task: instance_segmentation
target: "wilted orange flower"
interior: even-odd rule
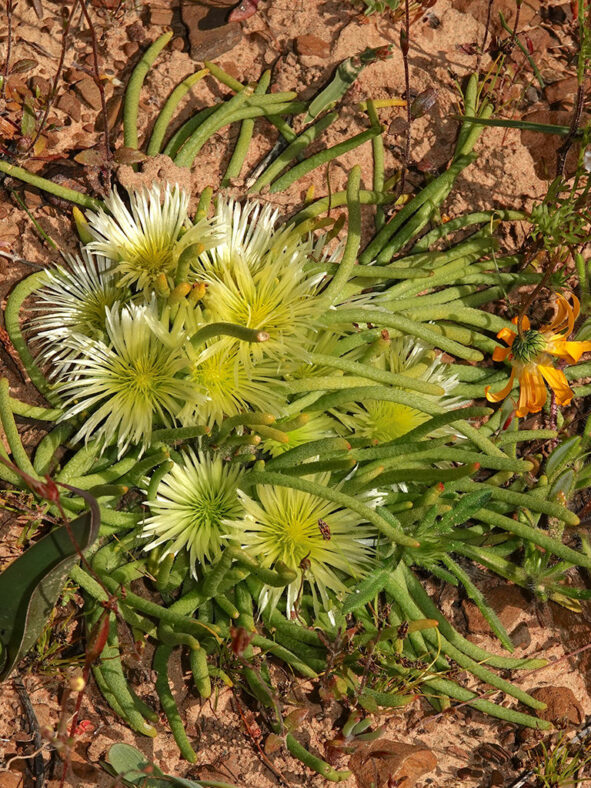
[[[568,341],[580,311],[579,300],[572,294],[573,307],[564,296],[557,294],[558,303],[557,312],[551,323],[539,330],[531,329],[530,322],[527,316],[522,317],[522,334],[505,327],[496,336],[508,344],[507,348],[497,347],[492,355],[495,361],[510,360],[512,367],[511,376],[506,386],[498,393],[490,393],[490,386],[485,389],[486,399],[491,402],[498,402],[508,396],[512,389],[515,375],[518,379],[520,388],[519,400],[516,412],[517,417],[523,417],[530,413],[539,412],[545,403],[547,396],[545,381],[555,393],[557,405],[567,405],[571,402],[573,395],[563,371],[554,367],[553,357],[561,358],[567,363],[576,363],[584,353],[591,350],[591,341]],[[519,318],[515,317],[512,321],[516,326]]]

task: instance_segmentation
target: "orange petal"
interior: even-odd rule
[[[558,303],[557,312],[548,329],[563,334],[567,337],[572,333],[575,322],[580,312],[580,303],[578,299],[574,294],[570,293],[573,303],[572,307],[566,298],[560,294],[557,294]]]
[[[511,347],[503,348],[499,346],[494,349],[492,357],[494,361],[504,361],[511,352]]]
[[[523,315],[521,319],[521,324],[522,330],[528,330],[530,327],[530,321],[527,315]],[[511,322],[517,326],[520,320],[519,316],[515,316]]]
[[[517,335],[517,334],[508,328],[503,328],[497,333],[497,338],[501,339],[510,347],[511,347]]]
[[[548,383],[554,392],[556,397],[556,401],[558,405],[568,405],[571,401],[573,397],[573,393],[563,372],[553,367],[541,365],[537,368]]]
[[[512,368],[510,377],[505,387],[496,393],[491,393],[490,390],[491,386],[487,386],[485,389],[485,393],[486,399],[490,402],[498,402],[504,399],[510,393],[513,386],[514,379],[515,375],[515,370],[516,369]]]
[[[524,370],[520,377],[520,396],[516,415],[520,417],[526,416],[529,413],[535,413],[540,411],[546,400],[547,394],[543,379],[536,367],[533,371],[528,370]]]
[[[575,341],[570,342],[563,339],[556,339],[549,342],[544,350],[552,355],[563,358],[569,363],[577,363],[583,354],[591,351],[591,341],[583,341],[579,342]]]
[[[571,293],[571,295],[573,302],[573,317],[575,323],[580,313],[580,302],[578,298],[575,294]]]
[[[574,341],[570,342],[568,341],[564,343],[565,351],[565,357],[568,356],[571,363],[576,363],[584,353],[591,351],[591,341]]]

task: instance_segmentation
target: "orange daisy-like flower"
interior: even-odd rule
[[[530,413],[539,412],[545,403],[547,397],[546,382],[553,391],[558,405],[568,405],[574,396],[563,371],[554,367],[553,357],[561,358],[567,363],[577,363],[584,352],[591,351],[591,341],[578,342],[568,340],[580,311],[579,300],[571,294],[573,305],[563,296],[557,293],[558,304],[557,312],[551,323],[539,330],[531,329],[530,322],[527,316],[522,317],[522,335],[508,328],[503,328],[496,336],[507,344],[507,348],[497,347],[492,355],[495,361],[510,360],[512,367],[511,376],[506,386],[498,393],[490,393],[490,386],[485,389],[486,399],[491,402],[498,402],[508,396],[512,389],[515,375],[518,379],[520,388],[519,400],[516,412],[517,417],[523,417]],[[516,326],[519,318],[515,317],[512,321]]]

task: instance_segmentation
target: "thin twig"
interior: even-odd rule
[[[36,751],[28,757],[32,758],[31,769],[35,784],[35,788],[43,788],[44,780],[45,763],[41,753],[44,747],[37,718],[26,688],[20,676],[17,676],[14,680],[14,686],[17,691],[22,706],[26,716],[30,732],[33,736],[33,743]]]
[[[104,88],[102,81],[100,78],[98,54],[96,32],[86,5],[86,0],[80,0],[83,14],[89,29],[91,36],[93,60],[93,79],[99,91],[101,104],[101,112],[103,120],[104,143],[105,151],[106,165],[104,169],[105,184],[108,192],[111,186],[111,172],[109,164],[111,159],[111,152],[109,135],[108,118]]]
[[[4,257],[11,260],[11,261],[31,266],[43,270],[46,266],[17,256],[11,253],[0,250],[0,257]]]
[[[584,91],[584,83],[578,85],[574,112],[569,132],[563,143],[558,150],[557,157],[556,177],[562,177],[564,170],[567,156],[574,139],[577,134],[582,115],[585,94]]]
[[[492,8],[493,4],[493,0],[488,0],[487,15],[485,25],[485,29],[482,44],[477,56],[477,63],[476,70],[479,71],[481,58],[485,51],[486,44],[487,44],[490,26]]]
[[[408,58],[410,42],[410,21],[409,0],[405,0],[405,8],[404,27],[401,31],[400,36],[400,46],[403,62],[405,85],[406,104],[407,124],[403,165],[400,180],[398,186],[398,194],[402,194],[405,186],[406,176],[410,162],[411,128],[412,118],[410,88],[410,75]]]
[[[266,755],[259,743],[250,730],[250,726],[242,709],[241,704],[236,694],[233,692],[233,698],[235,702],[237,710],[245,728],[246,734],[254,745],[261,760],[274,775],[282,785],[288,785],[288,784],[283,775],[273,764]]]
[[[9,73],[12,43],[12,22],[13,0],[6,0],[7,30],[7,47],[2,86],[2,97],[4,98]]]
[[[25,154],[29,153],[34,147],[42,133],[46,123],[55,98],[62,71],[63,69],[69,34],[72,25],[75,12],[79,4],[80,0],[74,0],[73,4],[64,29],[61,49],[58,64],[51,90],[47,98],[45,109],[37,130],[31,142],[25,152]]]
[[[520,309],[517,323],[517,327],[520,338],[523,333],[522,323],[523,325],[523,319],[529,309],[541,291],[547,284],[559,261],[557,255],[544,272],[542,279],[538,283],[527,299],[525,300]]]

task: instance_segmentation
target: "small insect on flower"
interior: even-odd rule
[[[309,586],[316,606],[329,610],[334,604],[328,592],[346,592],[345,579],[362,577],[371,565],[373,554],[372,540],[375,534],[368,524],[360,524],[358,515],[318,496],[302,491],[268,485],[257,485],[255,500],[239,490],[239,496],[246,512],[242,520],[232,520],[235,537],[249,553],[257,558],[264,567],[271,567],[279,560],[297,573],[297,578],[287,588],[287,614],[290,618],[304,582]],[[259,602],[262,607],[276,604],[284,590],[264,586]],[[330,473],[316,475],[309,478],[324,487],[329,483]]]
[[[87,246],[91,250],[102,254],[115,263],[114,269],[119,275],[120,286],[133,286],[148,293],[160,275],[164,274],[171,287],[174,286],[174,277],[181,254],[190,247],[194,247],[194,254],[198,255],[215,244],[216,234],[210,221],[203,218],[191,227],[188,217],[188,195],[177,184],[172,188],[168,183],[162,195],[159,184],[154,184],[150,189],[134,190],[129,191],[129,209],[117,191],[113,191],[105,202],[107,211],[100,209],[97,213],[91,212],[87,214],[89,231],[96,238]]]
[[[529,319],[525,314],[522,318],[521,333],[504,327],[496,336],[507,344],[507,348],[496,347],[492,356],[495,361],[509,360],[512,368],[509,381],[503,389],[495,393],[490,392],[490,386],[485,389],[486,398],[491,402],[499,402],[509,395],[513,387],[515,376],[519,380],[520,392],[516,412],[517,417],[523,417],[541,410],[547,399],[546,381],[554,393],[559,406],[568,405],[574,396],[563,371],[555,367],[553,357],[561,359],[568,364],[576,363],[585,352],[591,351],[591,341],[572,341],[568,340],[580,311],[580,305],[577,297],[570,293],[573,305],[562,295],[557,294],[558,305],[556,315],[550,324],[537,330],[531,328]],[[517,326],[520,318],[514,317],[512,323]]]
[[[163,345],[152,331],[146,315],[153,307],[130,305],[122,308],[117,304],[106,310],[106,327],[107,341],[95,340],[76,334],[68,342],[72,353],[58,371],[58,392],[65,400],[65,420],[87,411],[88,415],[74,440],[87,440],[94,436],[105,446],[117,438],[119,456],[123,455],[131,444],[141,445],[143,451],[149,445],[154,425],[172,426],[181,407],[195,395],[194,386],[178,377],[188,363],[181,350]]]
[[[155,500],[147,502],[153,515],[147,519],[142,535],[153,539],[143,549],[147,551],[166,543],[161,559],[170,554],[176,555],[182,548],[189,552],[192,575],[196,575],[200,567],[206,562],[213,562],[220,556],[225,536],[232,530],[225,522],[241,517],[245,513],[237,494],[237,488],[241,475],[240,469],[224,463],[219,455],[213,458],[204,453],[187,449],[183,454],[182,462],[175,464],[159,483]]]

